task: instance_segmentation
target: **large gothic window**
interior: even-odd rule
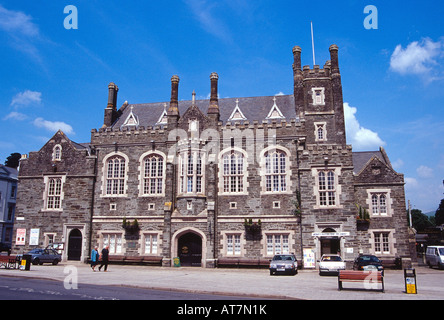
[[[44,197],[45,201],[45,210],[49,210],[60,211],[62,210],[63,190],[64,180],[65,182],[65,176],[59,176],[57,177],[45,177],[45,193]]]
[[[286,177],[287,173],[286,171],[287,161],[287,155],[283,151],[277,150],[272,151],[274,152],[267,152],[265,155],[265,192],[283,192],[287,191],[287,181]]]
[[[111,157],[106,160],[105,171],[105,194],[108,195],[116,195],[116,196],[125,194],[126,170],[126,160],[122,157],[117,155]]]
[[[184,195],[195,195],[204,193],[204,181],[205,177],[204,172],[204,155],[202,152],[194,150],[188,150],[180,153],[179,158],[179,183],[178,190],[179,194]]]
[[[228,152],[223,157],[223,193],[240,193],[244,192],[244,175],[245,165],[244,156],[242,153],[234,152]]]
[[[143,163],[143,176],[142,195],[160,195],[164,193],[164,179],[165,171],[164,173],[165,166],[164,159],[161,155],[157,154],[151,154],[144,158]]]

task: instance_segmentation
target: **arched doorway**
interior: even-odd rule
[[[80,230],[78,229],[74,229],[70,231],[68,239],[68,260],[71,260],[80,261],[82,252],[82,234]]]
[[[340,240],[338,236],[333,234],[337,233],[335,232],[337,231],[331,228],[327,228],[322,231],[323,235],[322,235],[320,240],[321,242],[321,255],[326,254],[338,254],[340,251]]]
[[[189,232],[182,235],[178,240],[178,250],[177,254],[180,259],[181,266],[190,266],[201,267],[202,259],[202,240],[200,236],[192,232]]]

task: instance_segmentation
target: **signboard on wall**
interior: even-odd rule
[[[25,245],[26,233],[26,229],[17,229],[16,234],[16,245]]]
[[[35,246],[39,245],[39,235],[40,229],[31,229],[30,234],[29,245]]]
[[[303,265],[304,269],[314,268],[316,267],[315,250],[316,249],[310,248],[304,248],[303,251]]]

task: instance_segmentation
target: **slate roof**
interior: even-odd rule
[[[219,99],[220,119],[224,124],[227,123],[229,118],[236,106],[236,100],[239,99],[239,107],[246,118],[251,123],[255,120],[260,122],[265,121],[267,116],[274,105],[274,98],[276,98],[276,105],[282,113],[286,121],[297,118],[295,109],[295,105],[293,95],[282,95],[278,96],[265,96],[255,97],[233,98],[227,98]],[[169,108],[169,102],[160,102],[156,103],[134,104],[129,104],[125,107],[121,116],[112,126],[118,128],[123,125],[131,111],[138,117],[140,126],[155,126],[160,117],[165,109]],[[208,98],[205,100],[196,100],[195,105],[206,115],[209,107],[210,102]],[[192,105],[191,99],[186,101],[179,101],[179,109],[180,115],[183,115],[187,109]]]
[[[373,157],[376,157],[389,167],[391,168],[391,164],[386,155],[383,149],[382,148],[378,151],[374,151],[356,152],[352,152],[352,156],[354,169],[354,173],[357,174],[360,172]]]

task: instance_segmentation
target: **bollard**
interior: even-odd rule
[[[416,272],[414,268],[410,269],[404,269],[405,287],[405,293],[410,294],[417,294],[416,274]]]

